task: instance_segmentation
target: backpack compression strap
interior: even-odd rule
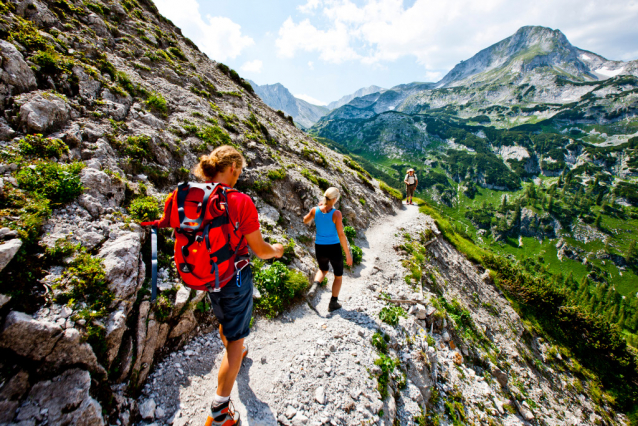
[[[158,266],[157,255],[157,227],[153,226],[151,229],[151,248],[152,252],[151,257],[152,272],[151,285],[152,289],[151,294],[151,304],[155,301],[157,294],[157,270]]]

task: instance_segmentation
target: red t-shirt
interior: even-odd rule
[[[228,208],[231,224],[239,223],[238,232],[238,237],[231,233],[231,238],[230,245],[234,249],[243,235],[247,235],[260,229],[260,225],[258,219],[258,213],[255,204],[249,196],[240,192],[233,191],[228,194]],[[243,255],[248,253],[247,244],[245,238],[238,253]],[[229,188],[228,186],[222,184],[224,187]]]
[[[229,215],[232,228],[238,223],[238,228],[237,235],[231,231],[230,245],[232,249],[236,248],[242,236],[252,233],[260,229],[260,225],[258,219],[258,213],[255,205],[251,198],[247,195],[237,191],[227,193]],[[175,192],[170,194],[165,203],[164,215],[160,220],[142,223],[142,225],[153,225],[161,228],[170,227],[170,218],[171,206]],[[244,255],[248,253],[247,243],[245,238],[237,254]],[[224,184],[220,184],[226,188],[231,188]]]

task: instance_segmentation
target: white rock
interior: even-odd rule
[[[155,416],[156,405],[155,401],[151,398],[140,405],[139,410],[141,417],[146,420],[153,420]]]
[[[323,405],[326,401],[324,400],[326,399],[325,395],[325,391],[323,386],[321,386],[315,390],[315,399],[318,403]]]
[[[447,330],[444,330],[442,334],[442,340],[445,342],[449,342],[451,339],[449,334]]]
[[[190,289],[183,285],[180,285],[176,295],[174,313],[179,313],[186,304],[190,295]]]
[[[6,267],[16,254],[22,245],[22,241],[19,239],[12,239],[0,245],[0,272]]]
[[[292,419],[295,415],[297,412],[297,411],[293,406],[289,405],[286,409],[285,415],[288,419]]]
[[[11,300],[11,296],[3,295],[5,294],[0,294],[0,310],[5,305]]]

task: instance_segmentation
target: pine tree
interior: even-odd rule
[[[508,209],[508,202],[507,195],[503,195],[502,202],[500,208],[500,212],[503,213]]]
[[[595,226],[597,229],[601,229],[601,221],[602,219],[601,214],[598,214],[595,220]]]
[[[554,205],[554,200],[553,195],[550,195],[549,197],[547,211],[551,213],[553,209]]]
[[[635,265],[638,261],[638,249],[637,245],[635,241],[631,241],[628,250],[626,254],[626,261],[631,265]]]

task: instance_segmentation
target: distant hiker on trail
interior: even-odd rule
[[[415,190],[418,184],[418,179],[413,169],[409,169],[404,179],[406,186],[406,204],[413,204],[413,201],[412,201]]]
[[[309,224],[314,218],[316,226],[316,234],[315,247],[316,257],[319,267],[314,280],[317,285],[322,282],[329,270],[329,265],[333,265],[334,281],[332,287],[332,296],[328,307],[329,313],[341,308],[338,298],[342,282],[343,268],[343,258],[341,248],[346,255],[346,263],[352,267],[353,261],[344,231],[341,212],[333,208],[340,196],[339,189],[331,187],[325,191],[323,200],[319,205],[311,210],[304,218],[304,223]]]
[[[218,371],[218,387],[211,406],[211,414],[206,421],[207,426],[230,426],[241,424],[239,416],[230,402],[230,394],[243,360],[249,350],[244,345],[244,338],[248,336],[253,307],[253,282],[248,253],[248,246],[261,259],[280,258],[285,250],[281,244],[270,245],[264,241],[260,229],[257,210],[250,197],[233,189],[246,163],[244,157],[232,146],[221,146],[201,158],[194,171],[194,175],[207,183],[183,183],[167,198],[163,219],[142,224],[155,227],[172,227],[176,230],[175,259],[179,273],[187,286],[194,289],[207,291],[215,315],[220,323],[220,337],[227,350]]]

